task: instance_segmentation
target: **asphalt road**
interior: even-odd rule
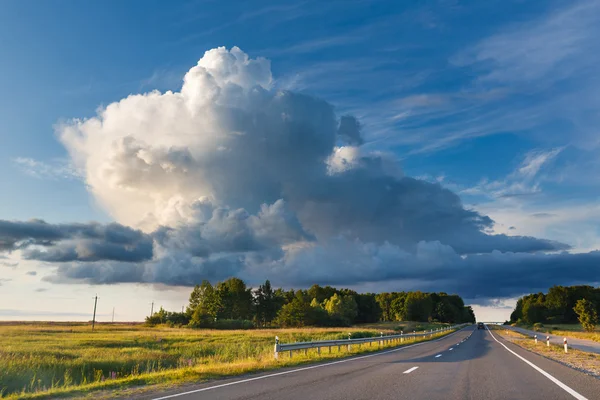
[[[455,400],[464,399],[480,400],[495,399],[503,400],[518,399],[531,400],[590,399],[600,399],[600,380],[524,350],[504,340],[492,331],[478,330],[472,326],[449,336],[435,341],[334,362],[329,362],[224,380],[209,382],[177,391],[158,393],[142,397],[148,399],[160,399],[197,400],[201,399],[222,400],[245,399],[278,400],[285,399],[300,400],[399,399]]]
[[[600,343],[589,340],[572,338],[567,336],[568,344],[569,346],[582,351],[591,352],[595,353],[600,354]],[[539,341],[545,341],[546,336],[550,336],[550,342],[554,344],[562,345],[564,337],[562,336],[553,335],[542,332],[537,332],[530,330],[518,327],[509,327],[508,328],[521,333],[531,336],[537,335]]]

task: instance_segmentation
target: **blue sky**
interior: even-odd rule
[[[495,220],[487,233],[530,236],[569,244],[571,253],[586,253],[597,249],[600,241],[598,195],[598,156],[600,112],[598,62],[600,58],[600,4],[596,1],[395,1],[289,2],[248,1],[243,3],[210,1],[167,2],[155,1],[54,2],[4,1],[0,15],[0,177],[5,195],[0,197],[0,219],[18,221],[38,218],[53,223],[79,222],[124,223],[99,196],[68,153],[56,127],[72,118],[94,118],[98,109],[136,93],[181,91],[183,75],[211,48],[237,46],[251,58],[266,57],[273,77],[269,91],[287,90],[320,98],[333,105],[337,116],[352,114],[362,124],[363,152],[391,154],[406,176],[440,184],[458,195],[465,207]],[[31,293],[41,288],[51,292],[61,287],[87,292],[86,283],[52,285],[40,280],[49,269],[29,260],[20,260],[14,251],[6,262],[20,266],[4,268],[3,289]],[[137,285],[147,298],[164,296],[166,304],[178,308],[188,289],[159,290]],[[127,299],[129,284],[121,282],[109,289]],[[0,308],[15,310],[7,294]],[[506,308],[482,311],[504,316]],[[137,308],[126,316],[140,319]],[[25,276],[24,268],[40,272]]]

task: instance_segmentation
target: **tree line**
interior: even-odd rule
[[[600,288],[595,288],[591,286],[582,285],[578,286],[554,286],[549,289],[547,294],[543,293],[531,294],[522,297],[518,299],[515,309],[512,313],[510,318],[510,322],[531,324],[540,323],[575,323],[580,322],[586,330],[593,330],[598,321],[598,315],[600,312]]]
[[[470,306],[465,306],[460,296],[443,293],[426,293],[418,291],[413,292],[359,293],[350,289],[339,289],[329,286],[312,285],[309,289],[287,290],[280,288],[274,289],[269,280],[254,289],[248,287],[244,281],[238,278],[231,278],[213,285],[206,279],[192,290],[185,312],[169,312],[161,309],[145,320],[150,324],[159,324],[163,323],[201,328],[240,329],[258,327],[349,326],[354,324],[384,321],[432,321],[452,323],[475,322],[475,316]]]

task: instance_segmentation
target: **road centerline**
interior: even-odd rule
[[[419,368],[420,367],[416,366],[414,367],[413,367],[403,372],[403,374],[408,374]]]

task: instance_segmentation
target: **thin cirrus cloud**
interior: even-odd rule
[[[337,117],[330,104],[321,99],[288,91],[275,91],[268,59],[252,58],[236,47],[211,49],[186,73],[181,91],[131,95],[100,109],[94,118],[69,121],[57,127],[57,133],[92,195],[116,221],[111,224],[50,224],[43,221],[0,221],[0,243],[4,251],[55,266],[43,279],[55,283],[155,283],[190,286],[204,279],[217,280],[236,275],[254,284],[268,278],[285,285],[333,284],[366,285],[387,282],[419,282],[422,289],[456,291],[471,298],[513,296],[525,288],[555,281],[592,281],[596,275],[596,253],[573,255],[565,252],[570,245],[534,237],[490,234],[495,224],[488,216],[464,207],[458,195],[438,184],[405,176],[393,155],[368,150],[363,144],[361,124],[352,116]],[[557,271],[570,262],[578,263],[571,278]],[[526,264],[532,274],[515,277]],[[541,279],[548,267],[557,273]]]

